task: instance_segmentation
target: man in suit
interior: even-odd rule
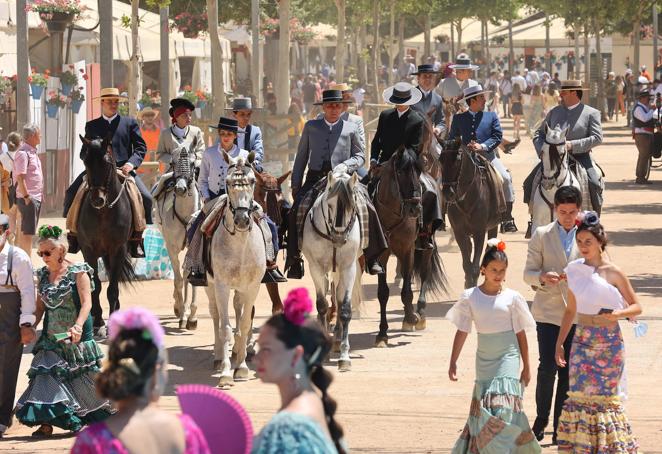
[[[152,225],[152,204],[153,200],[151,194],[135,171],[142,164],[146,151],[146,144],[141,135],[138,123],[135,118],[120,116],[118,113],[119,101],[125,98],[119,94],[119,90],[115,88],[103,88],[99,97],[102,109],[102,116],[85,123],[85,138],[104,138],[111,134],[113,155],[119,169],[127,176],[133,176],[137,187],[142,197],[146,223]],[[66,217],[70,207],[79,188],[82,183],[85,172],[82,172],[66,191],[64,203],[64,217]],[[142,248],[142,231],[134,231],[129,243],[131,255],[135,257],[145,257]],[[79,250],[76,234],[68,233],[69,252],[74,253]]]
[[[453,75],[449,76],[442,80],[437,89],[438,94],[440,94],[444,102],[447,103],[450,114],[446,119],[447,127],[449,129],[452,122],[452,115],[464,111],[468,108],[466,104],[462,98],[463,94],[463,90],[472,86],[476,86],[478,82],[472,79],[475,71],[479,69],[479,66],[472,63],[470,58],[466,53],[462,53],[457,56],[454,64],[449,65],[449,68],[453,70]]]
[[[297,213],[299,205],[308,191],[312,190],[314,186],[332,170],[343,166],[349,174],[358,170],[365,163],[365,150],[362,144],[358,127],[356,123],[342,119],[343,107],[348,101],[343,99],[341,90],[324,90],[322,100],[315,105],[322,105],[324,118],[310,120],[305,124],[299,144],[294,164],[291,183],[292,193],[295,200],[289,216],[289,230],[287,248],[288,252],[286,266],[288,278],[300,279],[303,275],[303,270],[298,241],[297,224]],[[371,274],[384,272],[376,261],[385,247],[385,241],[374,207],[368,206],[370,217],[370,235],[368,247],[365,252],[368,270]],[[307,168],[305,183],[302,179]]]
[[[527,258],[523,279],[536,291],[531,310],[537,325],[537,337],[539,352],[539,363],[537,377],[536,397],[537,415],[532,429],[539,442],[544,436],[544,430],[548,423],[554,392],[555,380],[558,372],[553,421],[553,443],[555,443],[559,417],[569,388],[568,368],[558,368],[555,359],[555,347],[566,305],[567,285],[563,271],[568,263],[580,257],[575,240],[576,227],[575,220],[581,208],[582,200],[581,192],[577,188],[570,186],[564,186],[555,191],[554,204],[557,220],[547,225],[537,228],[528,244]],[[565,358],[568,364],[574,331],[574,325],[568,335],[564,344]]]
[[[238,132],[235,141],[239,148],[255,153],[254,167],[260,172],[262,172],[262,163],[264,159],[264,150],[261,129],[257,126],[250,123],[251,118],[253,111],[251,98],[243,97],[233,98],[233,104],[231,108],[234,117],[238,122]]]
[[[569,127],[566,137],[566,148],[577,162],[587,171],[591,201],[594,210],[598,211],[602,204],[602,191],[600,171],[594,166],[591,154],[592,149],[602,143],[602,132],[600,112],[593,108],[582,103],[583,92],[589,90],[581,86],[581,81],[573,80],[562,81],[560,92],[562,103],[549,111],[544,121],[536,132],[533,141],[538,156],[540,156],[546,138],[545,125],[553,128],[559,125],[563,128]],[[531,196],[534,177],[540,167],[539,163],[524,181],[524,200],[527,204]]]
[[[329,86],[329,89],[334,90],[340,90],[342,93],[342,97],[343,101],[342,108],[341,118],[346,121],[348,121],[356,124],[359,132],[359,138],[361,142],[361,146],[365,151],[366,145],[366,139],[363,118],[360,116],[349,112],[350,103],[354,102],[352,89],[347,83],[334,83]],[[323,112],[318,114],[317,119],[323,119],[325,114]],[[363,168],[362,165],[359,170]]]
[[[422,94],[421,100],[410,107],[424,116],[429,118],[433,127],[433,132],[436,137],[443,137],[446,132],[443,109],[443,101],[440,95],[434,91],[438,81],[437,76],[441,72],[434,69],[434,65],[430,64],[423,64],[418,66],[417,72],[412,73],[417,76],[418,84],[418,89]]]
[[[480,154],[489,161],[497,172],[501,175],[503,182],[503,190],[507,208],[506,217],[501,226],[501,231],[507,233],[518,232],[512,214],[514,199],[514,192],[511,175],[497,156],[496,150],[502,140],[503,135],[498,116],[495,112],[484,111],[486,100],[485,94],[487,91],[483,90],[481,84],[463,89],[463,100],[468,103],[468,111],[455,115],[450,130],[449,139],[461,138],[462,143],[472,151]]]

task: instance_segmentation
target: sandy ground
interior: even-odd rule
[[[363,318],[351,322],[352,372],[337,374],[330,391],[339,402],[338,419],[344,427],[351,451],[377,453],[448,453],[467,418],[474,375],[475,334],[470,335],[459,362],[459,381],[452,384],[446,376],[454,329],[443,317],[462,290],[461,260],[459,250],[447,247],[448,235],[442,232],[437,238],[451,285],[450,295],[430,299],[427,330],[414,333],[399,332],[403,312],[397,289],[392,285],[389,310],[390,348],[374,349],[373,344],[378,325],[377,278],[372,276],[363,276],[365,300]],[[645,453],[662,453],[662,417],[658,405],[662,404],[659,382],[662,371],[662,309],[654,302],[662,293],[662,277],[655,271],[662,249],[659,233],[662,226],[662,202],[660,198],[662,172],[653,169],[651,186],[634,186],[633,179],[637,152],[627,129],[608,122],[605,126],[605,142],[594,154],[606,173],[607,187],[603,219],[611,238],[610,255],[630,276],[642,302],[650,333],[644,338],[635,339],[631,325],[622,323],[626,345],[629,398],[625,406],[633,428]],[[143,305],[159,314],[166,329],[170,358],[170,385],[160,404],[172,412],[179,408],[172,387],[184,383],[216,384],[219,376],[212,371],[212,331],[205,292],[198,292],[200,322],[197,332],[179,330],[172,313],[172,284],[168,281],[151,281],[122,291],[122,306]],[[247,408],[257,432],[280,406],[276,388],[254,379],[236,385],[230,392]],[[508,286],[521,292],[531,301],[533,293],[522,280],[527,243],[524,237],[528,210],[521,202],[516,205],[515,216],[521,232],[505,235],[510,259]],[[74,438],[57,431],[53,440],[33,441],[29,435],[33,430],[15,423],[0,443],[1,452],[64,452],[71,447]],[[513,154],[504,157],[516,184],[517,197],[521,200],[521,183],[534,164],[535,157],[530,139],[523,137],[523,141]],[[271,305],[266,290],[262,287],[257,302],[256,327],[260,326],[269,314]],[[525,393],[525,409],[532,423],[535,415],[535,372],[534,379]],[[22,392],[28,383],[25,374],[32,357],[26,347],[17,392]],[[532,362],[534,372],[538,361],[535,333],[529,333]],[[282,295],[287,289],[303,285],[314,288],[309,275],[302,281],[294,281],[282,286]],[[554,452],[549,435],[543,440],[544,452]],[[508,121],[506,135],[512,134]],[[393,276],[393,260],[388,275]],[[42,262],[35,256],[35,267]],[[335,359],[329,368],[335,371]]]

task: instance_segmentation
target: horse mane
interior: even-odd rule
[[[340,204],[345,207],[350,207],[354,205],[353,191],[350,183],[350,179],[337,178],[334,184],[329,187],[327,193],[327,198],[332,197],[337,197]]]
[[[398,151],[400,152],[399,167],[404,170],[411,170],[412,168],[420,173],[422,170],[421,163],[418,155],[413,149],[402,146]]]
[[[548,150],[550,162],[558,168],[560,168],[563,163],[560,152],[559,153],[558,146],[554,144],[547,144],[548,146]]]

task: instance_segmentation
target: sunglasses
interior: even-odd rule
[[[52,250],[48,251],[38,251],[36,252],[39,257],[50,257],[52,254]]]

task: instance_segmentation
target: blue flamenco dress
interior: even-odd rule
[[[252,449],[250,454],[278,454],[282,453],[295,454],[337,454],[337,450],[334,444],[314,420],[304,415],[286,411],[281,411],[274,416],[260,432],[255,439]]]
[[[89,316],[83,325],[83,332],[79,343],[63,343],[56,340],[55,335],[67,332],[75,323],[81,308],[81,304],[76,284],[76,274],[86,272],[92,277],[92,268],[86,263],[71,264],[58,283],[49,283],[49,271],[46,266],[37,271],[39,296],[45,307],[44,321],[41,335],[33,350],[34,357],[28,373],[29,379],[28,387],[16,404],[16,416],[21,423],[30,426],[45,424],[76,432],[89,423],[103,420],[114,412],[109,401],[98,397],[95,388],[95,376],[100,369],[100,360],[104,355],[93,338],[92,316]],[[91,278],[92,289],[94,284]]]

